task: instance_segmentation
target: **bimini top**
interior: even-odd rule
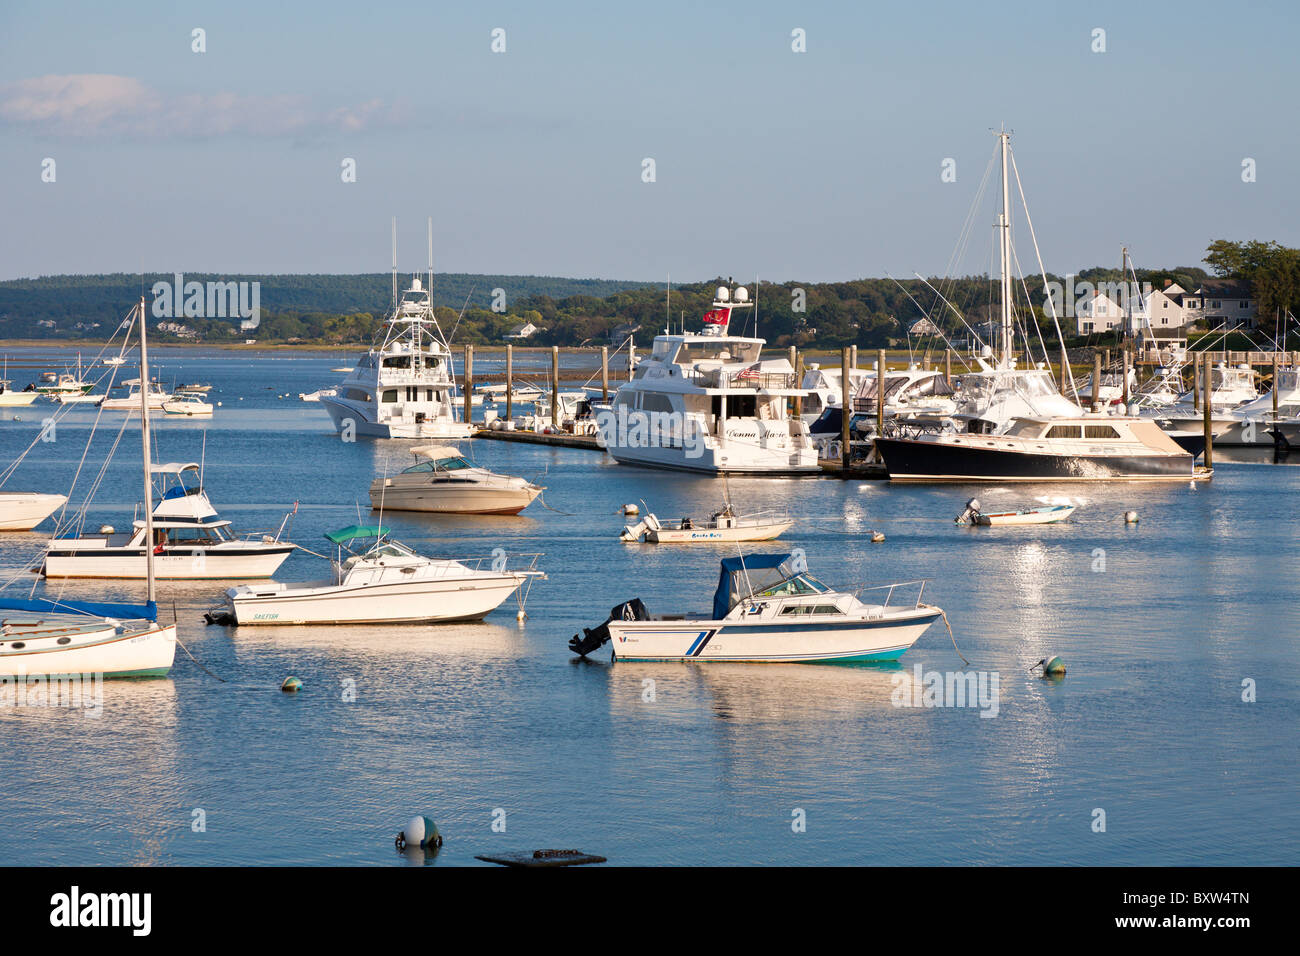
[[[382,526],[366,526],[354,525],[337,531],[326,533],[325,537],[335,544],[342,545],[359,538],[379,538],[387,535],[390,529]]]
[[[464,457],[456,446],[446,445],[423,445],[410,448],[412,454],[418,457],[436,460]]]
[[[153,474],[169,474],[178,475],[188,470],[200,471],[200,464],[191,462],[187,463],[170,462],[162,464],[155,464],[150,466],[150,472]]]
[[[714,600],[714,620],[721,620],[741,599],[770,588],[798,575],[804,569],[798,566],[792,553],[753,554],[722,559],[719,581]]]

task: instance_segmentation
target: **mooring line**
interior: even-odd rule
[[[969,661],[965,658],[957,647],[951,626],[947,618],[945,610],[939,609],[946,626],[956,652],[966,666],[971,666]]]
[[[225,683],[226,681],[210,670],[197,659],[180,639],[177,635],[176,642],[185,652],[193,662],[205,672],[220,682]]]

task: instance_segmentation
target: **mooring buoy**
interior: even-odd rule
[[[1124,513],[1124,520],[1126,524],[1137,524],[1139,521],[1139,517],[1137,512],[1133,510],[1129,510]]]
[[[416,816],[411,819],[395,839],[395,845],[400,850],[409,845],[423,847],[441,847],[443,840],[435,822],[430,817],[422,816]]]
[[[886,539],[885,535],[881,532],[877,531],[872,531],[870,534],[870,541],[874,543],[880,543],[885,541]]]
[[[1066,673],[1066,666],[1063,660],[1058,656],[1042,659],[1030,668],[1031,672],[1036,667],[1043,667],[1043,676],[1059,676]]]
[[[283,692],[290,693],[299,691],[302,687],[302,681],[298,678],[293,676],[289,676],[282,682],[281,689]]]

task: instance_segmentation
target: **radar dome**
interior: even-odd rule
[[[716,297],[717,301],[727,301],[730,297],[728,288],[725,286],[719,286],[717,290]]]
[[[748,301],[748,293],[746,287],[738,287],[735,291],[734,299],[738,302],[743,302]]]

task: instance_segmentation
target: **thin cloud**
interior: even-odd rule
[[[121,137],[128,134],[158,139],[241,135],[282,138],[339,133],[352,134],[407,125],[402,107],[376,98],[355,104],[323,108],[309,98],[297,94],[243,95],[228,92],[165,94],[134,78],[109,74],[68,74],[36,77],[0,86],[0,125],[47,135],[88,139]]]

